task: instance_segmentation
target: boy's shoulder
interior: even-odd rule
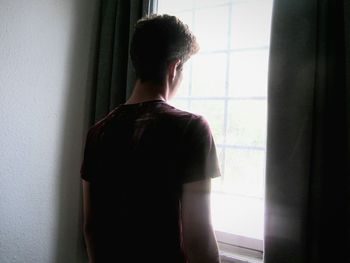
[[[167,104],[166,109],[164,113],[166,117],[180,123],[184,124],[189,127],[196,127],[200,129],[205,129],[205,130],[209,129],[209,125],[208,122],[203,115],[183,110],[175,107],[171,105]]]
[[[170,105],[171,108],[168,113],[170,117],[169,118],[173,118],[174,122],[178,122],[184,129],[185,133],[194,134],[194,136],[199,135],[201,135],[206,136],[211,134],[211,131],[210,126],[206,118],[202,115],[195,113],[179,109],[175,107],[171,106]]]
[[[148,113],[157,116],[154,118],[159,118],[166,122],[175,124],[179,127],[185,128],[186,130],[193,129],[205,131],[210,131],[209,125],[206,119],[202,115],[184,110],[178,108],[174,106],[167,103],[162,103],[153,111]],[[122,107],[116,107],[111,111],[104,117],[98,121],[89,128],[88,133],[89,137],[93,137],[96,138],[103,133],[107,124],[113,121],[118,112],[122,110]]]

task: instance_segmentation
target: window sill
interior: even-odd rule
[[[263,263],[263,253],[259,251],[252,250],[238,247],[219,242],[218,242],[221,261],[221,263]]]

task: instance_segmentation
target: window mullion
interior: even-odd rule
[[[229,93],[229,88],[230,60],[230,52],[226,52],[226,73],[225,88],[225,92],[224,119],[224,123],[223,148],[222,157],[224,161],[222,166],[223,172],[222,170],[221,189],[225,181],[225,177],[226,149],[226,141],[228,125],[228,107],[229,99],[228,101]],[[231,42],[232,24],[231,26],[233,4],[232,3],[229,5],[228,26],[228,32],[227,50],[229,50],[231,46]]]
[[[191,101],[192,92],[193,74],[193,62],[191,59],[190,63],[189,72],[189,81],[188,98],[189,98],[187,102],[187,106],[190,111],[191,109],[191,105],[192,99]],[[191,11],[192,17],[192,31],[195,32],[195,10],[194,5]]]

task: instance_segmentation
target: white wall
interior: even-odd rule
[[[88,121],[91,81],[91,64],[97,13],[97,0],[0,0],[0,263],[15,262],[37,263],[62,262],[81,262],[84,255],[82,248],[81,229],[81,191],[79,173],[83,143]]]

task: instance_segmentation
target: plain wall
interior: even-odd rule
[[[0,263],[15,262],[37,263],[62,262],[82,262],[85,256],[83,249],[81,226],[81,189],[79,173],[90,110],[90,96],[92,85],[92,62],[95,38],[98,7],[97,0],[0,0],[0,223]]]

